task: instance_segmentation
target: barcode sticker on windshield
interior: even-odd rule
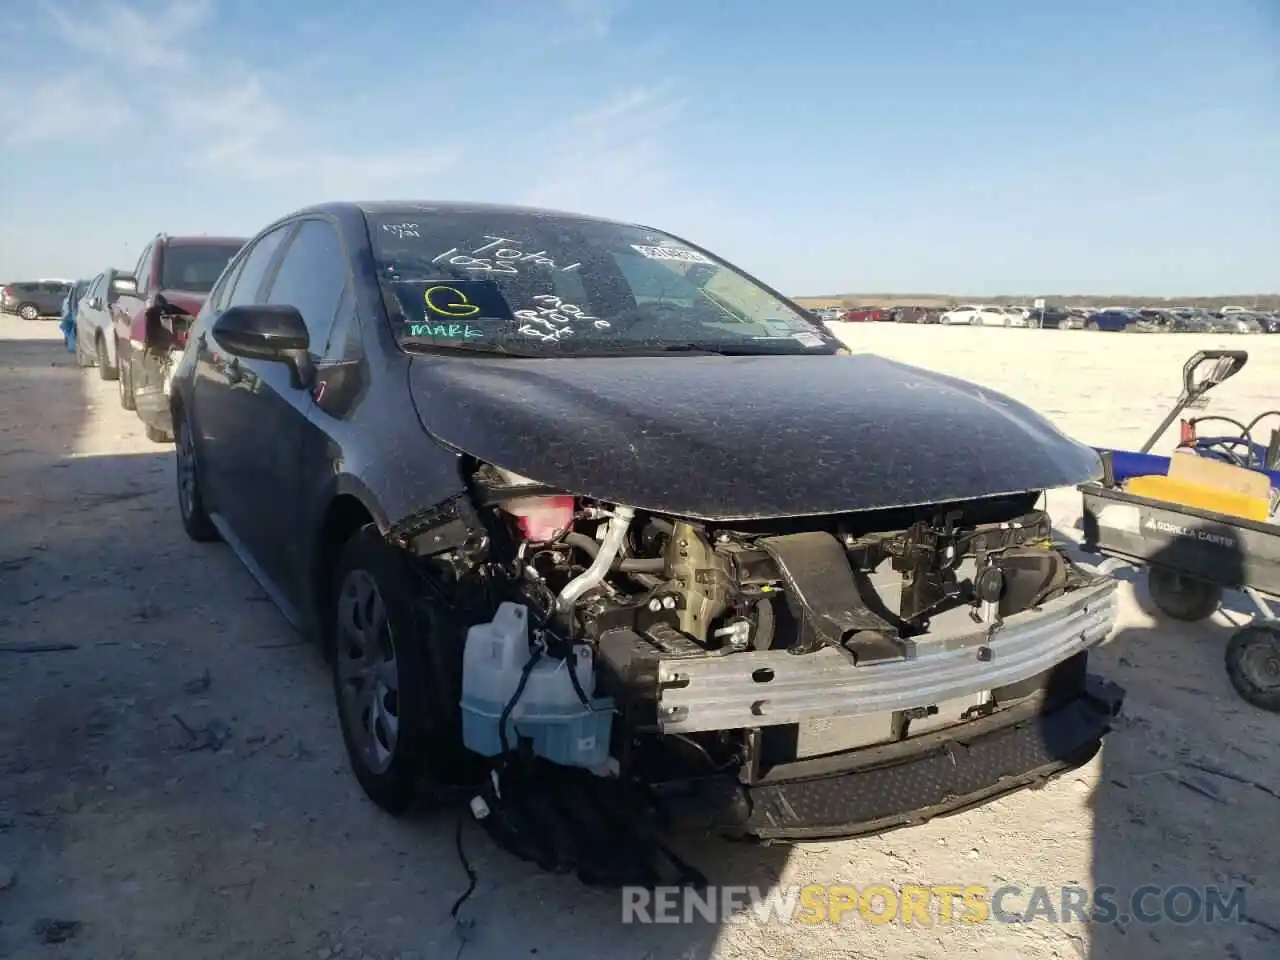
[[[688,263],[711,264],[711,260],[698,252],[687,248],[643,245],[632,244],[632,248],[643,256],[649,259],[664,261],[672,261]]]
[[[815,333],[807,332],[794,333],[794,340],[807,347],[817,347],[825,345],[824,339]]]

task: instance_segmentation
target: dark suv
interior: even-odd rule
[[[71,282],[51,280],[41,281],[13,282],[0,289],[0,312],[17,315],[26,320],[35,320],[42,317],[57,317],[61,315],[63,301],[74,286]]]

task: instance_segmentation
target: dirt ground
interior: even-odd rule
[[[366,802],[346,768],[326,671],[316,650],[301,644],[226,548],[189,543],[176,517],[171,448],[152,444],[95,370],[77,370],[52,324],[0,319],[0,956],[64,958],[456,958],[686,958],[841,957],[1140,960],[1169,957],[1275,958],[1280,952],[1280,851],[1273,834],[1280,815],[1280,719],[1239,701],[1222,670],[1224,639],[1248,615],[1230,608],[1193,627],[1153,618],[1140,577],[1125,583],[1123,617],[1113,642],[1094,657],[1093,667],[1129,689],[1125,712],[1099,759],[1037,792],[1024,792],[961,815],[872,839],[779,850],[691,840],[682,852],[718,882],[733,884],[981,884],[1115,886],[1123,897],[1143,884],[1245,887],[1243,919],[1212,924],[1026,923],[874,924],[850,914],[842,924],[764,923],[749,915],[720,924],[622,925],[620,898],[513,861],[470,826],[463,835],[480,884],[463,911],[471,926],[464,944],[448,911],[468,882],[455,850],[453,815],[398,823]],[[1280,338],[1216,338],[859,325],[841,331],[852,345],[970,378],[1027,400],[1081,440],[1121,445],[1139,443],[1177,391],[1180,364],[1196,346],[1247,346],[1250,366],[1218,394],[1215,410],[1248,414],[1273,404],[1280,375]],[[1079,498],[1068,490],[1050,499],[1060,528],[1074,532]]]

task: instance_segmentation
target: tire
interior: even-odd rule
[[[195,542],[213,542],[220,538],[206,510],[200,485],[196,450],[188,419],[184,416],[175,420],[175,451],[176,481],[180,516],[185,532]]]
[[[24,303],[19,306],[16,312],[21,319],[28,321],[34,321],[38,319],[40,315],[38,307],[34,304],[28,303]]]
[[[127,411],[133,411],[137,409],[133,390],[131,360],[127,359],[119,364],[118,371],[119,395],[121,407]]]
[[[1164,567],[1154,566],[1148,571],[1148,590],[1155,605],[1170,618],[1185,622],[1198,622],[1212,615],[1219,607],[1223,592],[1221,587],[1203,580],[1183,575]]]
[[[149,424],[145,424],[145,431],[147,438],[157,443],[166,444],[174,442],[174,435],[168,431]]]
[[[1085,325],[1085,329],[1092,331],[1100,331],[1100,325],[1095,321],[1090,321]]]
[[[119,374],[117,368],[112,366],[109,361],[106,344],[105,336],[99,334],[95,341],[95,348],[100,380],[109,381],[119,379]]]
[[[1225,664],[1229,680],[1239,695],[1247,702],[1258,708],[1272,712],[1280,712],[1280,622],[1272,621],[1251,624],[1236,632],[1228,643],[1225,654]]]
[[[422,596],[402,556],[384,540],[373,524],[362,527],[343,547],[333,572],[333,601],[329,613],[332,630],[332,676],[336,707],[351,769],[367,797],[381,809],[397,817],[434,804],[458,767],[462,752],[458,730],[456,696],[441,704],[440,686],[431,647],[461,649],[460,637],[442,635],[455,620]]]

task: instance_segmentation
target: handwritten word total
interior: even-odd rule
[[[562,272],[571,272],[581,267],[580,261],[559,268],[553,258],[548,256],[546,250],[528,254],[520,246],[520,241],[496,236],[483,235],[490,242],[466,253],[456,246],[433,258],[432,263],[446,261],[452,265],[493,274],[518,275],[517,265],[531,264]]]

